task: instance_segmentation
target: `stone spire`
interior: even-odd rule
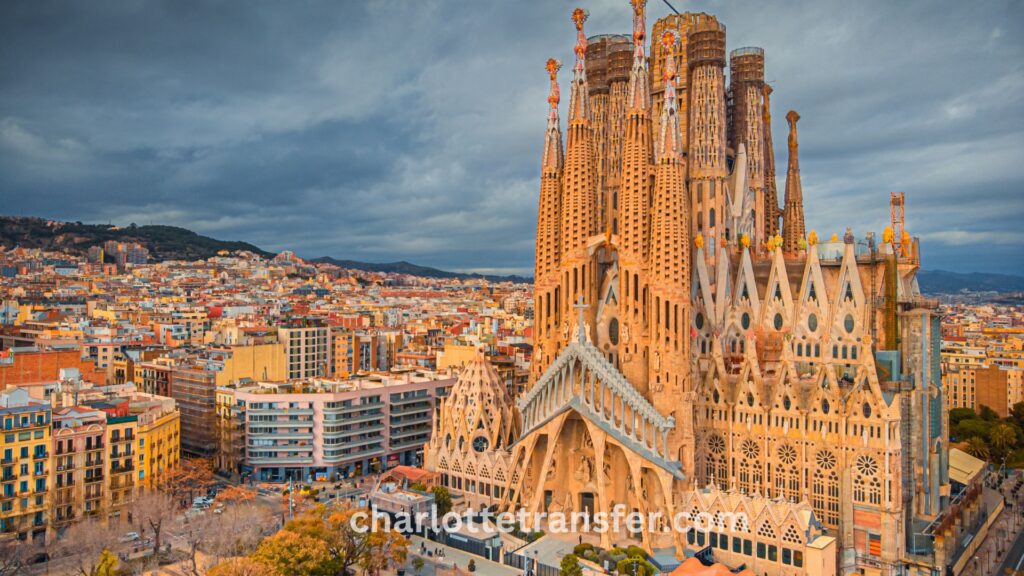
[[[776,174],[771,124],[770,97],[772,90],[771,86],[766,83],[762,85],[763,95],[763,119],[764,141],[764,156],[765,160],[764,169],[764,205],[763,215],[765,219],[764,230],[765,238],[771,238],[777,235],[779,231],[778,227],[779,211],[777,193]]]
[[[657,152],[651,221],[650,292],[648,317],[651,329],[651,352],[649,356],[651,388],[650,400],[663,413],[672,412],[678,405],[687,380],[689,335],[689,216],[687,208],[685,174],[675,88],[675,56],[672,52],[675,42],[675,34],[667,30],[661,39],[667,53],[665,69],[664,98],[656,144]]]
[[[633,25],[633,61],[627,93],[627,110],[640,109],[647,110],[650,106],[648,69],[645,51],[646,22],[645,15],[645,7],[647,0],[630,0],[634,12]]]
[[[535,273],[539,283],[556,273],[561,253],[560,231],[561,209],[561,184],[563,165],[562,137],[558,112],[560,97],[557,75],[562,63],[554,59],[548,59],[546,67],[550,77],[549,111],[542,163],[541,187],[538,212]]]
[[[547,61],[546,68],[550,78],[549,109],[541,172],[541,184],[538,209],[535,255],[535,336],[534,381],[556,350],[559,316],[557,287],[562,251],[562,204],[563,152],[558,107],[560,96],[557,74],[562,65],[559,61],[552,58]]]
[[[785,195],[785,204],[783,218],[783,251],[789,253],[798,252],[800,240],[805,237],[805,229],[798,152],[797,128],[796,124],[800,117],[796,111],[790,110],[786,117],[789,124],[789,131],[788,144],[789,154]]]
[[[581,8],[576,8],[573,12],[571,17],[577,29],[577,40],[574,50],[576,57],[573,73],[573,77],[570,95],[569,114],[569,121],[588,119],[588,95],[589,89],[587,85],[586,68],[586,59],[587,39],[583,31],[584,22],[588,19],[589,13]]]
[[[593,131],[588,111],[588,87],[586,75],[586,56],[587,40],[583,27],[588,15],[585,10],[577,7],[571,15],[577,31],[576,56],[571,90],[566,153],[562,184],[561,249],[561,285],[556,304],[559,308],[558,315],[561,320],[560,343],[566,344],[576,322],[576,315],[572,313],[571,306],[581,295],[586,303],[592,305],[595,301],[594,277],[596,273],[593,266],[588,266],[587,241],[598,233],[597,176]],[[592,311],[584,320],[593,326]]]
[[[647,393],[647,357],[645,343],[648,330],[648,274],[650,239],[651,174],[652,162],[651,121],[649,115],[649,85],[644,47],[645,29],[644,8],[647,0],[631,0],[634,26],[633,30],[634,56],[627,93],[625,126],[622,153],[622,175],[620,192],[618,249],[619,259],[619,313],[620,330],[626,337],[619,340],[620,369],[641,393]]]

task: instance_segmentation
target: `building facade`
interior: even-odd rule
[[[421,465],[423,456],[423,446],[429,438],[438,400],[455,381],[428,373],[410,373],[385,376],[376,375],[344,381],[311,379],[282,384],[264,383],[222,388],[218,392],[219,442],[223,452],[217,458],[221,466],[235,467],[235,471],[251,474],[260,481],[304,481],[358,476],[378,472],[399,465]]]
[[[534,349],[529,388],[518,400],[523,432],[504,454],[512,466],[500,506],[530,512],[610,512],[615,506],[672,517],[708,486],[732,498],[770,498],[775,519],[811,514],[815,531],[832,544],[814,553],[839,574],[928,574],[954,566],[962,521],[949,516],[949,504],[977,497],[950,485],[937,303],[920,296],[915,277],[920,262],[918,242],[902,228],[903,195],[892,196],[894,220],[879,240],[872,233],[858,239],[849,229],[823,242],[804,222],[796,111],[786,113],[788,158],[783,209],[777,204],[769,93],[764,81],[765,51],[751,47],[732,52],[731,85],[725,86],[726,28],[712,14],[675,15],[657,23],[649,60],[645,0],[632,0],[633,29],[628,71],[621,98],[604,95],[622,37],[584,35],[585,10],[572,12],[577,35],[564,148],[559,113],[558,61],[547,63],[551,87],[541,166],[536,249]],[[789,529],[778,523],[750,542],[759,574],[798,574],[796,547],[806,560],[812,533],[788,541]],[[682,533],[644,528],[637,533],[601,534],[601,546],[629,537],[651,551],[673,550],[679,559],[690,544]],[[589,56],[598,54],[595,86],[591,93]]]

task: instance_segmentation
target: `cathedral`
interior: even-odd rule
[[[936,302],[921,296],[915,277],[920,262],[918,241],[902,228],[903,194],[891,195],[894,220],[879,237],[846,231],[823,238],[805,226],[796,111],[787,112],[786,169],[782,198],[777,194],[770,86],[764,81],[766,54],[760,47],[726,51],[726,26],[705,13],[673,14],[654,23],[649,43],[644,0],[631,0],[632,35],[585,35],[586,11],[572,12],[576,35],[564,131],[560,111],[559,60],[548,60],[549,106],[541,162],[536,248],[533,363],[529,389],[513,404],[483,366],[474,364],[447,401],[427,453],[427,467],[443,475],[443,482],[475,503],[528,512],[608,512],[615,507],[667,517],[695,508],[712,514],[756,509],[745,529],[758,550],[730,558],[766,575],[803,573],[788,548],[808,550],[833,542],[834,574],[930,574],[950,564],[968,511],[978,508],[978,493],[952,492],[939,361],[940,327]],[[696,545],[680,532],[642,526],[634,532],[601,534],[603,548],[630,538],[653,554],[683,556]],[[480,424],[479,407],[490,405],[492,424]]]

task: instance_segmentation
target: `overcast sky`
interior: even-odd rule
[[[578,0],[241,2],[8,0],[0,3],[0,213],[94,222],[177,224],[217,238],[246,240],[268,250],[292,249],[304,257],[330,256],[380,262],[403,259],[454,270],[531,273],[547,87],[544,61],[552,55],[570,64],[575,33],[568,15]],[[922,239],[925,268],[1024,273],[1024,3],[1017,1],[672,1],[677,9],[713,12],[728,26],[728,47],[761,46],[767,51],[767,78],[772,84],[780,196],[785,185],[785,111],[800,111],[800,148],[807,223],[824,237],[852,226],[858,235],[887,226],[889,191],[907,192],[907,229]],[[630,31],[630,11],[627,0],[589,0],[588,34]],[[662,0],[649,1],[649,24],[669,12]],[[560,75],[566,97],[569,66]]]

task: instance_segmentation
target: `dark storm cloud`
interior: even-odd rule
[[[551,55],[570,62],[574,32],[567,16],[574,3],[561,1],[409,2],[7,2],[0,4],[0,212],[74,220],[177,224],[224,239],[245,239],[268,249],[379,261],[404,259],[447,268],[530,272],[547,85],[542,62]],[[925,266],[966,270],[1024,270],[1021,227],[1024,144],[1024,9],[1017,2],[674,2],[679,9],[714,12],[727,24],[730,48],[755,44],[767,49],[768,78],[772,83],[780,191],[785,185],[785,110],[800,110],[801,163],[809,224],[824,236],[851,226],[859,233],[886,226],[889,190],[907,191],[909,229],[925,240]],[[589,1],[588,33],[629,31],[630,13],[626,0]],[[668,12],[663,3],[650,0],[650,22]]]

